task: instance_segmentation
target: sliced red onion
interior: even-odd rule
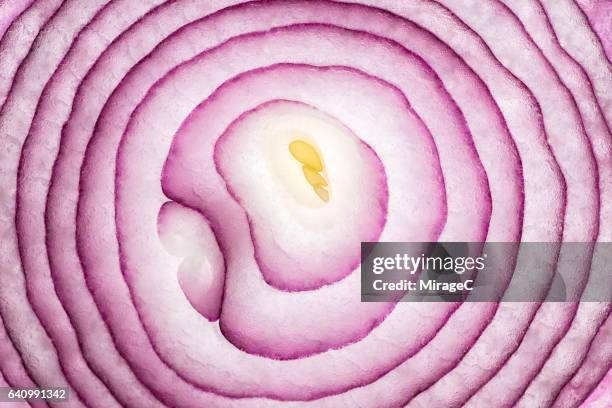
[[[545,300],[549,286],[564,278],[571,299],[610,299],[610,289],[602,286],[612,257],[606,246],[612,238],[610,180],[612,70],[595,32],[602,33],[602,6],[596,2],[581,5],[590,19],[572,1],[361,1],[364,5],[317,1],[218,2],[82,1],[8,2],[0,8],[0,42],[1,230],[0,318],[0,384],[13,387],[69,386],[72,406],[281,406],[571,406],[606,403],[610,390],[604,379],[612,364],[608,351],[610,302],[530,303],[360,303],[359,248],[360,241],[451,241],[496,242],[594,242],[575,257],[563,246],[553,247],[537,266],[540,283],[529,288],[533,300]],[[528,245],[504,254],[499,271],[501,287],[531,271],[513,266],[530,257]]]

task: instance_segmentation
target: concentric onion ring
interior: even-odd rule
[[[588,16],[571,0],[422,0],[337,3],[330,1],[193,1],[14,1],[0,4],[0,109],[1,160],[0,386],[27,387],[67,386],[71,393],[70,406],[342,407],[449,406],[603,406],[610,401],[610,302],[545,302],[548,289],[563,278],[573,299],[610,299],[610,288],[602,288],[612,257],[608,246],[612,238],[612,67],[608,59],[603,1],[582,5]],[[362,241],[558,242],[537,267],[545,286],[532,288],[534,303],[360,303],[359,246]],[[506,280],[526,272],[516,267],[529,249],[510,252],[500,272]],[[566,242],[590,243],[577,256],[560,244]]]

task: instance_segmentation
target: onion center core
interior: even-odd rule
[[[291,154],[302,166],[302,172],[307,183],[312,187],[314,192],[322,201],[327,202],[329,201],[329,192],[327,188],[328,184],[326,178],[322,173],[324,170],[323,162],[317,148],[312,144],[300,139],[297,139],[289,144],[289,150]]]

